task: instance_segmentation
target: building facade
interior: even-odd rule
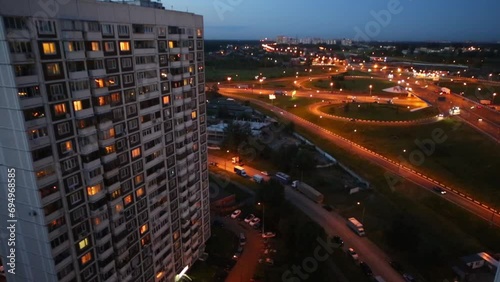
[[[210,235],[203,46],[203,18],[198,15],[155,8],[90,0],[38,1],[31,0],[0,0],[0,183],[0,227],[9,219],[15,219],[15,276],[9,273],[12,249],[6,242],[12,236],[6,228],[0,228],[0,254],[8,281],[175,281],[175,276],[197,259]],[[3,189],[15,178],[15,191]],[[14,213],[7,209],[9,201],[15,204]],[[15,174],[7,173],[14,168]]]

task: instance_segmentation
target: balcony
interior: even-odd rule
[[[181,213],[181,215],[182,219],[189,220],[189,209],[186,209],[185,211]]]
[[[37,148],[41,147],[45,145],[49,145],[50,143],[50,138],[47,136],[46,136],[32,140],[28,140],[30,148]]]
[[[191,233],[190,229],[188,229],[184,232],[182,232],[182,238],[185,239],[191,235]]]
[[[36,59],[34,54],[32,53],[11,53],[11,58],[12,62],[16,63],[19,62],[34,62],[35,60]]]
[[[190,64],[189,60],[184,60],[182,61],[181,62],[181,66],[184,67],[188,67]]]
[[[192,86],[188,84],[188,85],[183,86],[183,90],[184,92],[189,91],[191,91],[192,87]],[[189,101],[186,101],[188,99],[185,99],[185,104],[186,103],[189,103]]]
[[[138,95],[138,101],[142,101],[157,97],[161,96],[159,91],[153,91],[151,92],[150,92]]]
[[[181,67],[181,61],[172,61],[174,62],[170,62],[170,67],[173,68],[177,68]]]
[[[31,84],[35,84],[38,83],[38,75],[29,75],[27,76],[23,76],[15,77],[15,81],[17,85]]]
[[[189,54],[189,47],[182,47],[180,51],[182,55],[183,54]]]
[[[87,58],[91,59],[96,58],[103,58],[104,56],[103,51],[88,51],[86,52]]]
[[[196,194],[195,194],[190,197],[189,198],[189,203],[191,204],[195,203],[198,199],[198,195]]]
[[[99,106],[95,106],[94,109],[95,113],[98,114],[102,114],[107,113],[111,111],[110,105],[109,104],[107,105]]]
[[[159,103],[158,105],[152,106],[144,109],[140,109],[139,111],[140,115],[144,115],[149,113],[153,113],[161,110],[161,106]]]
[[[86,57],[86,55],[85,51],[75,51],[73,52],[66,52],[65,55],[66,59],[69,60],[85,59]]]
[[[72,91],[71,96],[76,100],[87,98],[90,98],[91,94],[90,89],[85,89],[87,90],[76,91]]]
[[[188,220],[183,220],[182,227],[184,229],[190,226],[190,221]]]
[[[58,218],[64,215],[64,209],[62,208],[59,209],[53,212],[48,215],[46,215],[44,219],[45,219],[45,223],[46,225]],[[42,212],[41,210],[43,217],[43,209]]]
[[[88,199],[89,201],[94,203],[100,200],[106,196],[105,190],[103,187],[101,190],[93,195],[88,195]]]
[[[137,49],[136,47],[133,51],[134,55],[145,55],[150,54],[152,55],[157,53],[156,48],[145,48]]]
[[[84,109],[77,111],[75,111],[75,117],[78,119],[80,119],[94,115],[92,108],[86,108],[88,109]]]
[[[112,247],[111,247],[106,250],[106,251],[102,253],[98,253],[97,257],[98,257],[99,260],[103,261],[110,256],[114,252]]]
[[[106,75],[106,70],[104,69],[96,69],[92,70],[88,70],[88,75],[91,77],[101,77]]]
[[[41,168],[48,165],[53,163],[54,162],[54,158],[51,156],[33,162],[33,167],[35,170],[39,168]]]
[[[108,88],[106,87],[103,87],[99,88],[95,88],[91,90],[91,93],[95,96],[97,97],[102,96],[108,93]]]
[[[83,32],[81,31],[62,31],[61,34],[61,38],[69,41],[70,40],[82,40],[83,38]]]
[[[180,207],[183,211],[184,210],[189,208],[189,203],[186,199],[186,201],[180,203]]]
[[[61,197],[61,195],[60,191],[58,191],[42,198],[41,201],[42,205],[45,205]]]
[[[111,233],[108,233],[108,234],[101,238],[97,238],[96,236],[96,245],[98,246],[102,246],[107,243],[107,242],[111,240],[111,235],[112,237]]]
[[[97,158],[98,159],[96,159],[92,161],[87,163],[83,162],[83,166],[84,170],[89,171],[90,171],[100,166],[101,164],[101,160]]]
[[[116,159],[117,158],[117,154],[115,152],[104,156],[101,156],[101,161],[104,163],[108,163]]]
[[[84,32],[85,39],[90,40],[102,40],[102,36],[101,32],[85,31],[87,32]]]
[[[41,96],[36,96],[38,97],[25,98],[21,99],[20,102],[22,108],[26,108],[35,106],[39,105],[43,105],[43,101]]]
[[[88,72],[85,70],[81,70],[83,71],[69,72],[69,78],[75,80],[84,79],[88,78]]]
[[[97,132],[96,127],[93,125],[83,128],[79,128],[78,131],[78,135],[84,136],[88,136]]]
[[[172,55],[176,55],[181,53],[181,48],[179,47],[175,47],[177,48],[169,48],[169,53]]]
[[[175,74],[177,75],[172,75],[170,78],[171,81],[181,81],[182,79],[182,74]]]
[[[157,66],[157,64],[155,63],[150,63],[148,64],[137,64],[135,65],[135,69],[134,69],[135,71],[151,69],[155,69]]]
[[[101,130],[106,130],[112,127],[113,123],[112,120],[108,120],[98,123],[98,129]]]
[[[57,172],[56,174],[55,172],[51,174],[41,178],[38,178],[36,181],[38,187],[43,187],[49,184],[50,183],[54,183],[52,182],[57,181]]]
[[[119,169],[119,167],[117,167],[115,168],[110,171],[104,173],[104,177],[108,179],[110,179],[115,176],[118,175]],[[119,182],[118,180],[117,182]],[[112,191],[111,189],[110,191]]]

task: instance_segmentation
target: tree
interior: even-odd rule
[[[234,151],[238,150],[239,145],[246,141],[251,135],[251,131],[250,127],[248,123],[244,123],[230,122],[225,129],[226,137],[223,142],[224,146]]]
[[[302,171],[308,171],[314,169],[316,165],[316,162],[314,154],[315,153],[310,150],[306,149],[300,149],[295,156],[294,159],[293,163],[295,167],[297,167]]]

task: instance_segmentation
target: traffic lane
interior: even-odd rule
[[[380,275],[387,281],[393,281],[395,282],[404,281],[400,274],[398,273],[389,265],[387,255],[367,238],[357,236],[353,231],[348,228],[346,220],[338,214],[326,211],[319,205],[306,198],[301,194],[288,187],[285,190],[285,194],[288,200],[305,213],[312,219],[325,229],[326,233],[330,236],[338,235],[344,240],[345,244],[355,249],[359,255],[360,259],[368,264],[374,273],[374,275]]]
[[[305,127],[314,127],[320,130],[315,133],[322,135],[322,137],[333,142],[347,150],[356,150],[356,153],[361,154],[367,159],[396,174],[396,175],[400,174],[399,165],[391,162],[388,159],[361,148],[358,146],[353,146],[351,140],[343,139],[339,136],[334,135],[328,131],[316,125],[285,111],[282,111],[284,117],[295,122]],[[484,219],[488,220],[488,216],[492,216],[490,210],[485,208],[479,204],[475,203],[472,201],[462,198],[461,201],[454,202],[455,204]],[[406,176],[407,179],[427,189],[436,185],[435,183],[415,173],[412,173]],[[262,101],[254,100],[257,104],[272,110],[272,108]],[[496,214],[493,216],[495,225],[500,226],[498,219],[500,215]],[[419,183],[419,181],[424,181],[425,185]]]
[[[234,173],[234,167],[237,164],[233,164],[232,161],[228,161],[224,162],[225,160],[224,158],[215,156],[209,154],[208,158],[209,162],[213,162],[217,163],[217,167],[221,169],[225,170],[231,173]],[[243,165],[243,167],[249,178],[251,178],[255,175],[259,175],[262,176],[265,181],[267,181],[271,178],[268,176],[263,175],[259,170],[248,166]]]
[[[230,271],[225,281],[228,282],[233,282],[250,281],[253,277],[257,267],[259,258],[264,248],[263,241],[260,234],[243,221],[239,221],[228,217],[217,217],[217,219],[224,223],[225,227],[226,228],[231,231],[239,237],[239,233],[244,233],[247,239],[247,243],[245,245],[241,256],[237,261],[236,265]]]

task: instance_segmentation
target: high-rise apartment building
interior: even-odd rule
[[[25,0],[0,0],[0,227],[0,254],[8,281],[107,281],[174,281],[176,275],[196,260],[210,235],[204,80],[203,17],[194,14],[141,6],[90,0],[67,0],[47,1]],[[3,227],[12,224],[16,227],[14,231]],[[8,244],[14,235],[15,247]],[[12,261],[12,247],[15,252],[14,265]],[[15,266],[15,275],[8,273]]]

